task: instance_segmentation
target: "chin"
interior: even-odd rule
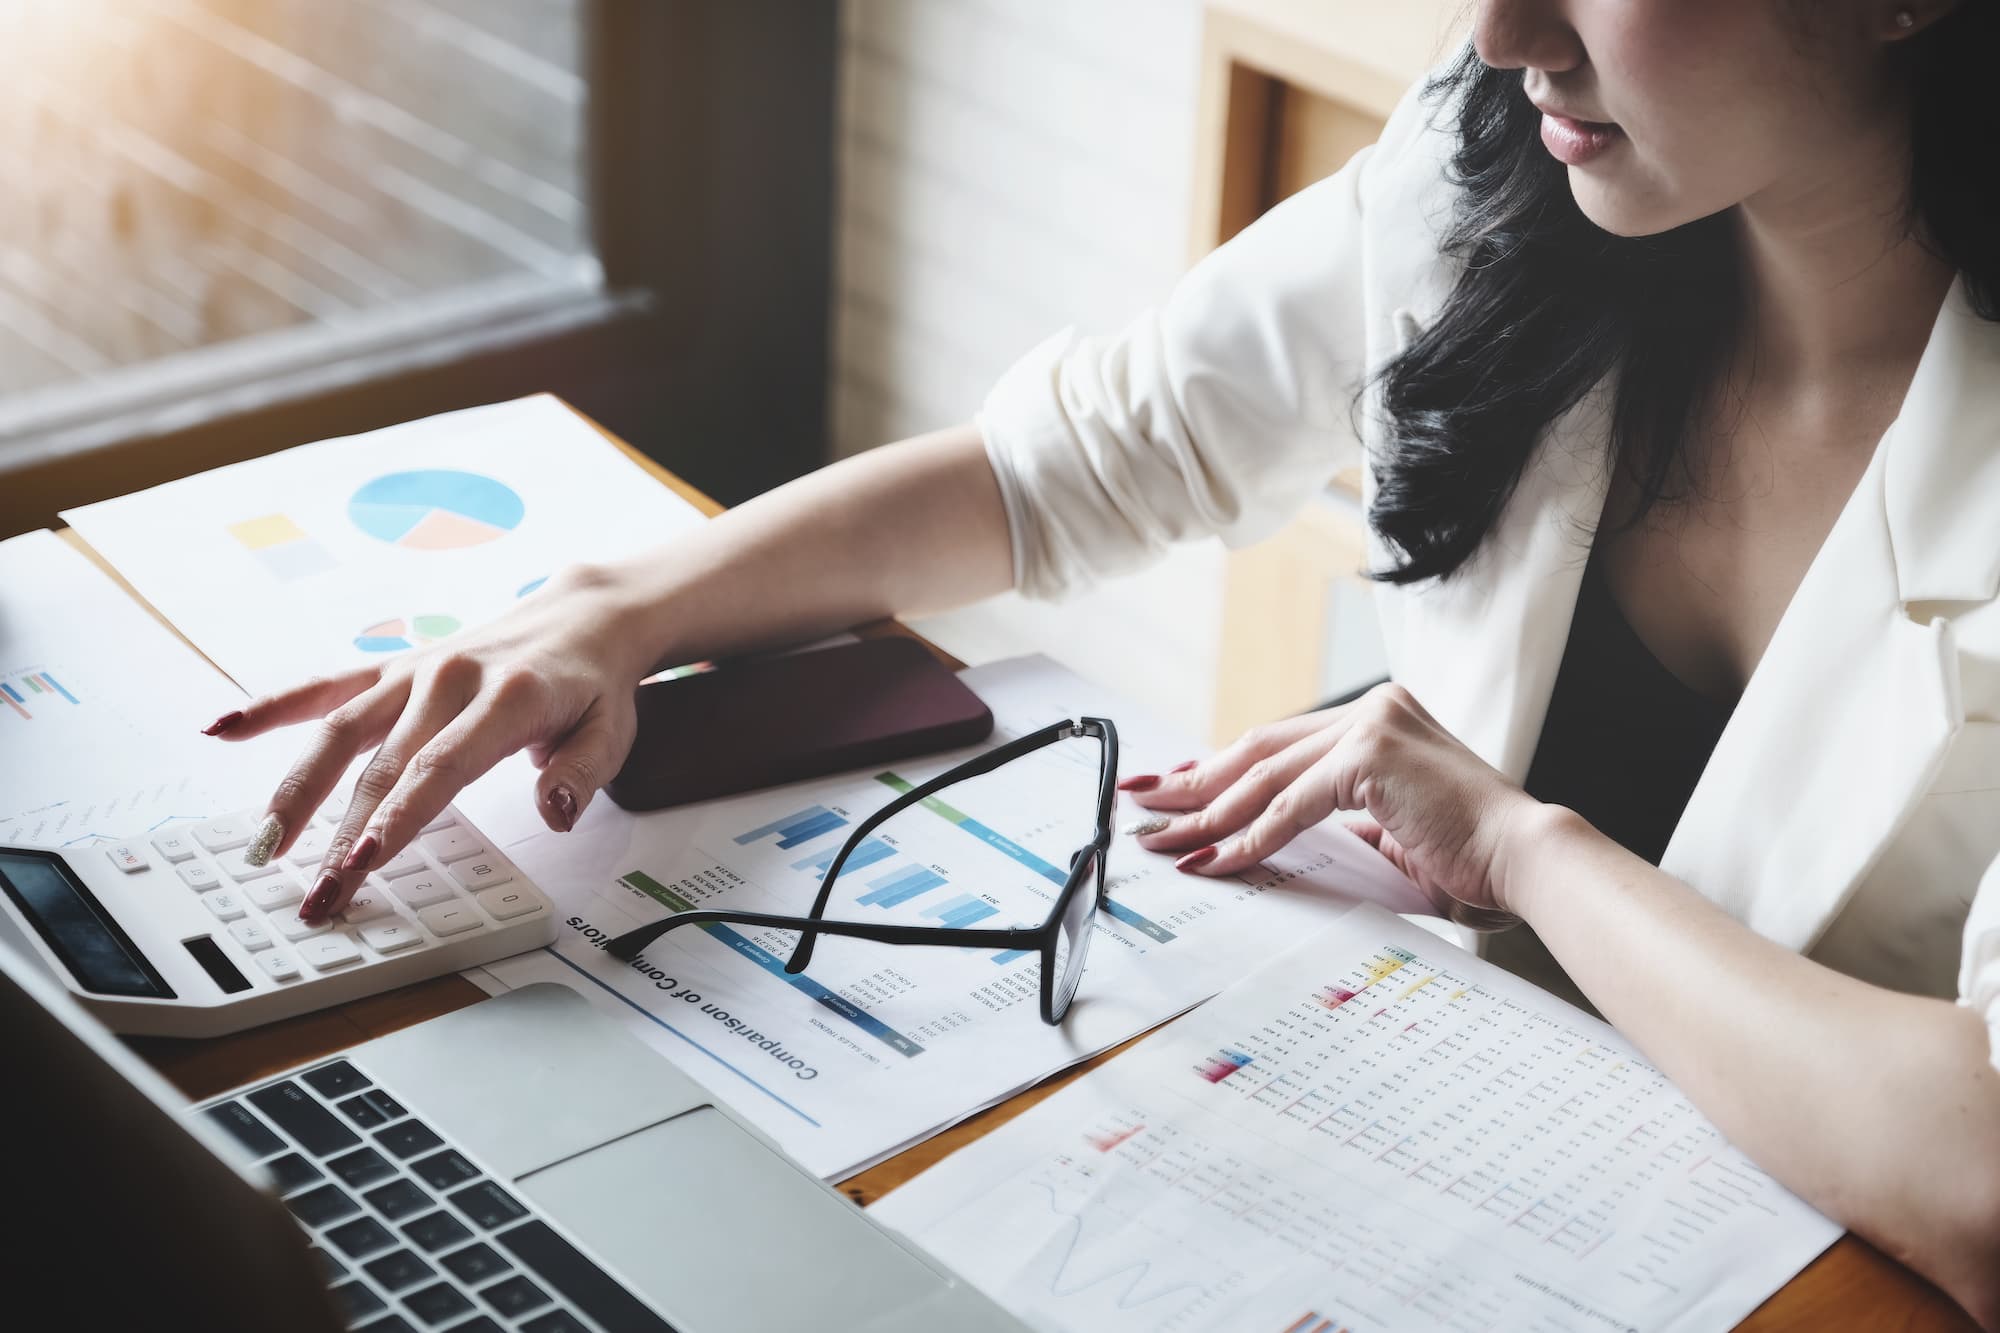
[[[1663,234],[1706,215],[1654,191],[1594,174],[1582,168],[1572,167],[1568,173],[1572,194],[1580,210],[1590,222],[1608,233],[1629,238]]]

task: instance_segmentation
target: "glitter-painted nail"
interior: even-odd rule
[[[268,863],[285,833],[284,824],[276,813],[267,813],[243,853],[244,864],[254,867],[262,867]]]
[[[1146,836],[1163,831],[1173,822],[1170,816],[1154,815],[1126,825],[1120,832],[1129,836]]]

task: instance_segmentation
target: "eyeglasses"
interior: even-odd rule
[[[662,934],[686,925],[721,923],[782,928],[799,932],[799,940],[784,969],[788,975],[804,971],[820,934],[851,937],[884,943],[997,949],[1038,953],[1041,965],[1041,1015],[1046,1024],[1059,1024],[1074,998],[1087,954],[1094,914],[1106,901],[1106,869],[1118,760],[1117,732],[1109,719],[1084,717],[1061,721],[1015,739],[904,792],[857,826],[828,865],[809,913],[802,917],[712,909],[679,912],[612,938],[604,951],[628,963]],[[978,777],[1040,749],[1074,737],[1100,741],[1099,777],[1093,837],[1072,854],[1066,879],[1046,918],[1037,926],[996,929],[855,922],[824,919],[823,915],[840,871],[867,836],[891,818],[956,783]]]

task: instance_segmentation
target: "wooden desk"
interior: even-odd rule
[[[201,1099],[481,1000],[485,993],[455,974],[228,1037],[196,1041],[133,1037],[128,1043],[191,1098]],[[1934,1288],[1863,1241],[1847,1235],[1739,1327],[1757,1333],[1825,1329],[1975,1330],[1970,1320]],[[843,1182],[842,1189],[859,1203],[870,1204],[937,1161],[1029,1108],[1074,1078],[1124,1049],[1120,1047],[1046,1081]],[[598,430],[662,483],[713,516],[721,507],[599,426]],[[911,633],[899,624],[884,622],[861,629],[864,635]],[[72,532],[63,534],[102,567],[103,562]],[[960,665],[932,646],[947,664]]]

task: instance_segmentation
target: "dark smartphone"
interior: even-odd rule
[[[625,765],[605,788],[612,800],[627,810],[648,810],[736,793],[976,743],[990,735],[994,722],[989,708],[919,641],[893,636],[805,652],[722,664],[716,670],[642,685],[637,692],[637,736]]]

